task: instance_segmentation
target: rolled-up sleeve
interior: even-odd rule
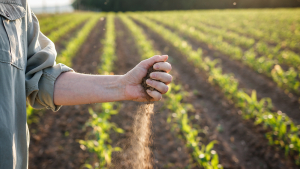
[[[28,44],[26,73],[26,95],[29,102],[32,107],[37,109],[46,108],[56,111],[61,107],[54,104],[54,88],[55,82],[59,75],[64,72],[73,71],[72,69],[62,64],[56,64],[55,60],[57,55],[54,44],[53,42],[40,32],[38,20],[33,13],[29,12],[28,20],[27,43]]]

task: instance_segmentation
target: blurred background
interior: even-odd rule
[[[54,13],[73,12],[75,8],[75,10],[104,11],[136,11],[169,10],[178,10],[201,9],[216,9],[239,8],[269,8],[292,7],[300,7],[300,0],[225,0],[173,0],[109,0],[29,0],[29,4],[35,13]]]
[[[71,4],[72,4],[73,0],[28,0],[28,2],[33,11],[37,14],[46,13],[56,13],[73,12],[74,10],[74,9]]]

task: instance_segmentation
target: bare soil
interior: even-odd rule
[[[29,169],[68,169],[79,168],[89,156],[89,152],[81,150],[78,140],[83,139],[88,131],[82,130],[83,126],[90,116],[88,112],[88,107],[91,105],[80,105],[76,106],[64,106],[57,112],[46,111],[40,119],[38,123],[34,123],[29,126],[31,134],[30,152],[29,161]],[[81,48],[76,56],[73,60],[73,69],[78,72],[97,74],[97,66],[99,63],[99,58],[101,55],[100,51],[101,45],[100,41],[104,36],[104,29],[105,21],[99,21],[86,40],[90,43],[85,43]]]
[[[220,158],[221,163],[227,168],[274,168],[297,168],[291,158],[285,158],[283,151],[275,149],[274,147],[268,145],[268,141],[264,138],[264,130],[259,126],[254,126],[252,121],[248,120],[248,121],[243,120],[239,114],[239,110],[234,107],[230,102],[225,99],[218,88],[210,85],[207,80],[207,76],[201,71],[190,64],[185,57],[175,48],[155,33],[136,21],[139,25],[143,27],[149,38],[156,42],[155,45],[156,49],[169,54],[171,62],[173,66],[173,72],[179,72],[174,75],[182,84],[188,86],[191,92],[197,90],[201,95],[196,99],[191,100],[191,103],[202,112],[202,116],[203,120],[208,122],[209,131],[214,135],[215,134],[219,144],[225,152],[228,155]],[[229,164],[224,165],[224,161]],[[223,154],[218,151],[217,149],[218,154]],[[235,163],[229,163],[233,161]]]

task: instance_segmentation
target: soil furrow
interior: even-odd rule
[[[272,79],[261,74],[256,72],[252,69],[246,65],[238,61],[234,60],[227,56],[210,46],[204,43],[177,32],[177,33],[191,44],[194,50],[201,48],[203,51],[203,55],[208,57],[212,59],[220,59],[222,67],[223,73],[230,73],[234,74],[234,76],[239,82],[240,88],[245,88],[249,95],[253,90],[257,90],[257,95],[259,99],[267,97],[271,98],[276,111],[279,110],[288,115],[295,123],[300,124],[300,102],[298,101],[298,97],[291,94],[287,94],[280,88],[277,85]],[[174,30],[169,27],[164,27],[175,32]]]
[[[81,150],[78,140],[83,139],[88,131],[81,129],[89,117],[88,109],[89,105],[79,105],[77,106],[64,106],[57,112],[46,111],[40,119],[38,123],[33,124],[29,127],[31,132],[31,143],[30,150],[29,167],[32,169],[68,169],[79,168],[89,156],[89,152]],[[73,60],[74,70],[79,72],[97,74],[97,66],[99,62],[101,44],[100,41],[104,36],[104,29],[105,21],[99,21],[86,40],[90,43],[83,44]]]
[[[209,125],[210,131],[216,134],[220,144],[227,150],[227,154],[231,160],[237,163],[230,166],[241,166],[241,168],[258,168],[256,169],[265,168],[297,168],[291,159],[285,157],[283,151],[275,149],[275,147],[269,146],[267,141],[264,136],[264,131],[261,126],[254,126],[252,121],[244,121],[239,114],[237,109],[224,98],[219,89],[210,85],[207,81],[207,76],[202,72],[196,68],[194,68],[180,52],[158,35],[137,22],[137,23],[143,27],[149,38],[155,41],[156,48],[164,53],[168,53],[171,58],[174,72],[178,72],[177,78],[185,85],[189,86],[191,92],[196,90],[200,93],[200,97],[190,102],[198,109],[202,110],[204,121],[207,121]],[[221,164],[223,159],[221,157]]]
[[[183,142],[175,137],[170,131],[170,126],[166,121],[167,117],[166,113],[160,112],[162,113],[155,113],[152,119],[152,133],[153,143],[151,147],[153,154],[153,160],[154,168],[162,168],[166,167],[173,168],[183,168],[189,165],[190,158],[188,153],[185,147]],[[132,69],[135,65],[139,63],[140,57],[136,48],[134,40],[129,31],[121,21],[117,17],[116,22],[117,38],[117,54],[118,58],[115,64],[118,69],[114,72],[118,74],[123,74]],[[138,107],[141,103],[130,102],[122,102],[123,104],[121,109],[118,115],[112,117],[112,121],[125,130],[125,134],[112,134],[113,145],[121,146],[122,148],[128,146],[127,141],[130,136],[132,132],[132,124]],[[119,153],[113,153],[113,163],[118,165],[119,161]],[[155,106],[155,112],[158,112],[161,106],[161,104]]]
[[[114,71],[115,74],[124,74],[134,67],[139,62],[138,53],[134,47],[132,38],[130,38],[129,33],[125,31],[123,26],[118,18],[115,19],[116,39],[116,50],[117,58],[114,64],[116,69]],[[120,147],[124,149],[130,145],[128,141],[133,132],[133,126],[132,126],[139,104],[135,102],[131,101],[123,101],[119,103],[123,104],[122,105],[119,111],[119,113],[111,118],[111,122],[116,123],[118,127],[122,128],[124,130],[124,134],[119,134],[114,132],[110,134],[112,141],[112,146],[115,147],[115,146]],[[121,152],[114,152],[112,155],[112,159],[113,167],[111,168],[117,168],[121,163],[125,163],[125,161],[122,161]]]

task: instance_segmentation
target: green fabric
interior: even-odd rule
[[[60,106],[55,105],[53,101],[54,84],[59,74],[73,70],[62,64],[56,64],[55,59],[57,54],[53,43],[45,36],[40,32],[37,18],[31,11],[27,4],[27,0],[0,0],[0,169],[28,169],[28,157],[29,135],[26,118],[26,97],[33,108],[47,108],[57,112]]]

